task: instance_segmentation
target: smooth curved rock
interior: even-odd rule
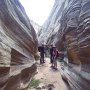
[[[56,43],[57,49],[60,51],[66,50],[67,54],[67,57],[66,57],[64,61],[65,63],[64,70],[62,70],[63,73],[66,77],[72,89],[73,90],[90,90],[90,59],[90,29],[90,0],[56,0],[54,6],[50,15],[50,16],[46,22],[43,26],[44,28],[39,36],[39,43],[43,43],[44,42],[46,44]],[[67,60],[66,58],[68,58],[68,63],[65,61]],[[43,38],[44,37],[46,38]]]
[[[18,0],[0,0],[0,90],[26,90],[26,89],[28,86],[30,79],[35,72],[36,71],[35,58],[37,54],[37,37],[35,32],[34,29],[30,23],[29,19],[26,14],[24,9]]]

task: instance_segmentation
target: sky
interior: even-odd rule
[[[24,7],[27,14],[29,18],[41,26],[42,25],[43,25],[45,21],[48,17],[52,8],[54,4],[54,0],[19,0]]]

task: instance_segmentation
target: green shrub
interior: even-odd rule
[[[29,87],[34,87],[35,89],[38,85],[39,87],[40,82],[37,78],[37,80],[33,78],[32,79],[30,82]]]

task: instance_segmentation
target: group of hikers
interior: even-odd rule
[[[51,67],[57,70],[57,58],[59,54],[59,53],[55,46],[51,45],[49,46],[48,47],[50,59]],[[45,58],[44,60],[45,52],[45,45],[43,43],[42,45],[38,47],[38,49],[40,53],[40,64],[46,63],[45,62]],[[64,56],[63,53],[62,56]]]

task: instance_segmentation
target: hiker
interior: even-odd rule
[[[57,70],[57,52],[58,52],[56,48],[57,47],[53,47],[53,68]]]
[[[53,63],[53,45],[50,45],[50,63]],[[53,65],[52,64],[52,66],[53,66]]]
[[[44,58],[44,45],[42,43],[42,46],[39,46],[38,49],[40,53],[40,64],[45,63]]]

